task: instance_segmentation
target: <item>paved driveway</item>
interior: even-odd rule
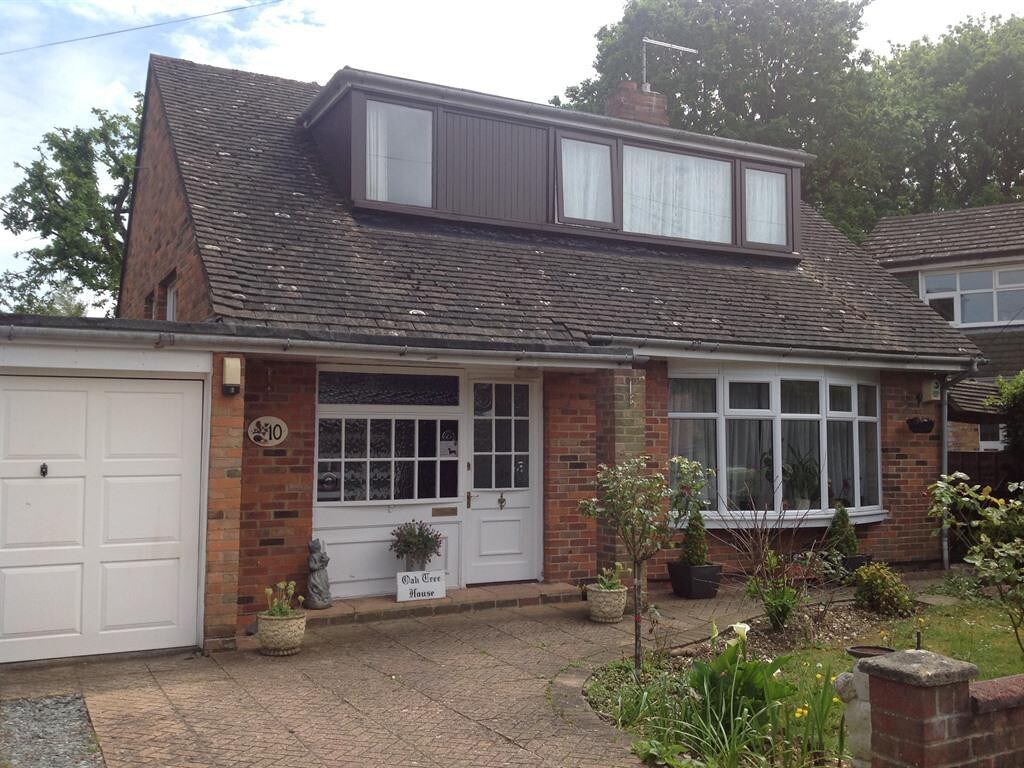
[[[631,646],[631,621],[609,626],[586,622],[586,603],[566,603],[309,629],[303,653],[291,658],[266,658],[254,652],[225,652],[206,657],[181,654],[142,658],[0,669],[0,698],[35,697],[78,690],[84,695],[108,768],[155,766],[180,768],[300,766],[306,768],[506,766],[634,768],[640,764],[629,754],[629,742],[578,705],[578,688],[590,666],[620,654]],[[730,592],[714,601],[658,600],[664,615],[662,625],[675,642],[706,636],[710,617],[722,625],[754,612],[738,593]]]

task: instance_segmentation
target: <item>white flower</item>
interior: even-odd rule
[[[750,629],[749,625],[741,622],[741,623],[732,624],[731,628],[740,639],[745,640]]]
[[[734,637],[730,639],[726,642],[726,646],[731,647],[735,645],[739,642],[739,639]]]
[[[776,669],[773,673],[773,678],[778,679],[782,677],[782,673],[781,669]]]

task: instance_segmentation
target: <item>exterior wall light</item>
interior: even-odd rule
[[[225,395],[234,395],[239,393],[241,388],[241,359],[238,357],[223,357],[222,380],[222,393]]]

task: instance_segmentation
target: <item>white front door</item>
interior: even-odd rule
[[[518,381],[482,380],[472,382],[472,413],[471,456],[468,465],[468,488],[464,548],[464,571],[466,584],[539,579],[540,575],[541,544],[540,540],[541,508],[539,489],[540,474],[540,393],[538,384]]]
[[[1,376],[0,381],[0,662],[195,645],[197,638],[197,621],[203,385],[197,381]]]

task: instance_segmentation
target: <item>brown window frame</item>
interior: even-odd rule
[[[796,249],[796,231],[797,211],[799,203],[795,198],[796,179],[792,168],[765,163],[744,160],[740,160],[737,165],[737,206],[740,212],[738,223],[739,227],[737,245],[742,248],[793,253]],[[781,174],[786,178],[786,244],[773,244],[750,240],[746,236],[747,225],[746,216],[746,172],[749,169]]]
[[[569,225],[618,231],[622,231],[622,142],[615,138],[590,134],[556,130],[554,134],[555,171],[554,186],[554,195],[557,207],[555,225]],[[606,146],[609,148],[612,213],[612,221],[606,221],[569,217],[564,214],[564,179],[562,153],[562,143],[563,139]]]

